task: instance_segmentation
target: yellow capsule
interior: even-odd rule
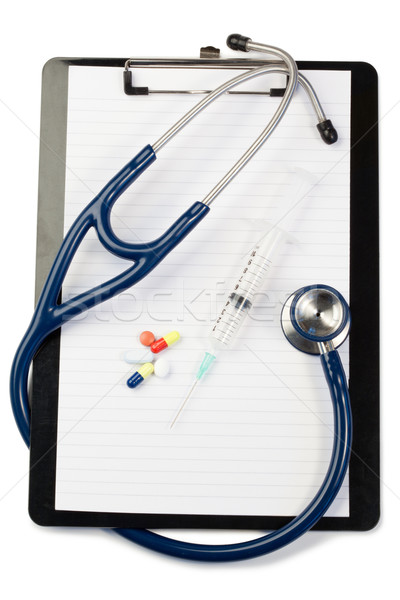
[[[168,346],[170,346],[175,343],[180,339],[180,335],[179,332],[175,331],[173,331],[163,336]]]
[[[127,381],[128,387],[133,388],[137,387],[142,381],[154,372],[154,367],[153,363],[147,362],[140,367]]]
[[[149,362],[147,362],[140,367],[137,372],[145,379],[146,378],[154,372],[154,367],[153,363]]]

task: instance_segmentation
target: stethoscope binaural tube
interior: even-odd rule
[[[279,65],[266,65],[242,73],[217,88],[198,103],[158,140],[154,143],[145,147],[112,178],[92,201],[84,208],[67,233],[57,254],[43,288],[31,322],[16,352],[12,366],[10,381],[10,398],[16,422],[25,443],[29,446],[30,426],[30,411],[28,393],[28,375],[31,362],[46,337],[68,320],[134,285],[149,273],[208,213],[210,205],[217,196],[240,171],[272,133],[289,107],[298,79],[307,93],[318,117],[318,125],[322,138],[329,145],[337,140],[337,134],[331,139],[321,132],[320,127],[325,117],[317,97],[310,83],[304,77],[299,78],[295,61],[289,54],[275,47],[254,43],[248,38],[234,34],[227,39],[231,47],[235,47],[233,38],[243,40],[237,49],[253,49],[274,55],[283,60],[286,69]],[[127,243],[116,237],[111,224],[111,210],[117,199],[156,159],[156,153],[200,112],[225,92],[243,82],[262,75],[276,72],[288,74],[288,81],[285,93],[266,127],[242,156],[207,195],[202,202],[196,202],[159,238],[148,243]],[[90,228],[95,228],[101,244],[113,254],[132,263],[123,273],[58,305],[61,287],[73,257],[86,234]]]

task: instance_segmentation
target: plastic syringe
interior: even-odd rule
[[[240,277],[229,296],[212,329],[209,339],[209,346],[200,365],[193,383],[170,426],[172,428],[197,385],[214,362],[219,352],[229,348],[236,338],[253,304],[255,294],[263,283],[271,266],[273,255],[287,235],[283,230],[275,227],[260,239],[253,249]]]

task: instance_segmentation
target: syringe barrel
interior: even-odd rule
[[[281,242],[284,234],[280,229],[275,228],[265,235],[254,248],[242,273],[232,292],[229,296],[212,330],[210,337],[210,341],[214,350],[224,349],[228,347],[234,340],[237,334],[253,304],[255,294],[262,284],[272,263],[271,259],[273,253]]]
[[[233,291],[230,295],[214,325],[210,337],[212,347],[215,351],[227,348],[235,338],[247,315],[252,305],[251,301]]]

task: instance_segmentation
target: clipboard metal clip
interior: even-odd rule
[[[186,59],[138,59],[130,58],[126,60],[123,73],[123,81],[124,91],[126,95],[133,96],[155,94],[207,94],[213,90],[195,89],[150,89],[146,86],[137,86],[133,85],[133,73],[132,68],[173,68],[180,69],[184,68],[191,69],[199,68],[206,69],[248,69],[255,68],[272,63],[268,61],[241,59],[220,59],[220,50],[212,46],[208,46],[200,48],[200,58],[196,60]],[[227,94],[242,95],[256,95],[276,97],[283,97],[286,88],[273,88],[263,91],[258,91],[244,90],[246,91],[233,90],[226,92]]]

